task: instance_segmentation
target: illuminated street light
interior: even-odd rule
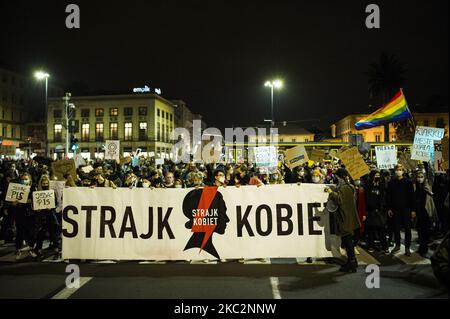
[[[46,156],[49,156],[48,147],[48,80],[50,76],[47,72],[41,71],[37,71],[34,73],[34,77],[39,81],[45,80],[45,113],[46,131],[45,135],[46,139]]]
[[[273,129],[274,125],[274,100],[274,88],[276,89],[280,89],[283,87],[283,83],[281,80],[277,79],[276,80],[270,81],[266,81],[264,85],[266,87],[270,87],[271,91],[271,126]]]

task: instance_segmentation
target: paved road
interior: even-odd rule
[[[432,272],[429,260],[414,254],[410,257],[405,257],[401,252],[394,255],[370,254],[360,247],[358,258],[360,264],[357,274],[343,274],[338,272],[338,260],[324,261],[315,259],[312,264],[305,263],[305,259],[275,259],[246,261],[243,265],[237,261],[205,263],[171,262],[117,262],[111,261],[78,263],[81,277],[79,289],[69,289],[65,287],[67,261],[55,260],[51,252],[42,262],[35,262],[26,258],[16,263],[12,246],[1,246],[0,251],[0,299],[5,298],[155,298],[196,299],[239,299],[243,298],[260,299],[341,298],[449,298],[449,292],[438,284]],[[379,264],[381,273],[379,289],[368,289],[365,284],[367,276],[365,269],[368,264]]]

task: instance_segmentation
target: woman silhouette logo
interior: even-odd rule
[[[202,249],[218,259],[220,259],[219,255],[212,242],[212,234],[215,232],[219,234],[224,234],[228,222],[230,221],[226,213],[227,209],[222,194],[219,192],[217,187],[204,187],[206,188],[193,190],[187,194],[183,201],[183,213],[189,220],[185,225],[187,229],[191,229],[193,233],[184,250],[195,248],[200,248],[200,253]]]

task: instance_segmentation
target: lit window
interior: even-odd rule
[[[83,123],[82,126],[82,135],[81,137],[83,142],[88,142],[89,140],[89,130],[90,128],[88,123]]]
[[[127,142],[128,141],[132,140],[132,124],[131,122],[127,122],[126,124],[125,122],[125,127],[124,138]]]
[[[117,140],[118,138],[118,123],[110,123],[110,138],[113,140]]]
[[[118,108],[110,108],[110,116],[118,116]]]
[[[103,141],[103,137],[104,125],[103,123],[96,123],[96,127],[95,131],[96,141]]]
[[[62,139],[62,124],[54,124],[54,139],[56,142],[60,142]]]
[[[95,116],[98,117],[103,117],[104,115],[104,109],[102,108],[97,108],[99,109],[95,109]]]

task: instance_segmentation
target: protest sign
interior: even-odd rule
[[[415,137],[433,140],[437,141],[441,140],[444,136],[445,132],[445,129],[441,128],[426,127],[422,126],[417,126],[416,129],[415,133]]]
[[[443,128],[435,128],[429,127],[417,126],[415,131],[414,142],[411,153],[411,159],[423,161],[428,162],[434,162],[434,141],[440,141],[444,137],[445,131]]]
[[[120,141],[114,140],[106,140],[105,147],[105,159],[120,161]]]
[[[62,180],[64,179],[64,175],[69,174],[70,174],[75,181],[77,178],[76,168],[74,159],[69,159],[71,160],[63,160],[57,161],[52,163],[52,168],[54,172],[54,175],[59,179],[57,180]]]
[[[95,169],[90,165],[88,166],[86,166],[81,168],[82,172],[88,174]]]
[[[354,180],[360,179],[361,177],[370,173],[369,167],[365,162],[362,156],[356,147],[352,147],[350,148],[346,148],[342,150],[338,153],[338,157],[342,162],[345,166],[346,169]]]
[[[328,155],[332,158],[330,159],[337,158],[338,152],[338,150],[336,149],[332,149],[328,152],[330,153]]]
[[[433,156],[434,152],[434,141],[431,139],[423,138],[419,136],[415,136],[414,141],[411,152],[411,159],[416,160],[424,161],[427,162],[431,160]]]
[[[50,189],[54,190],[55,195],[56,207],[56,212],[59,213],[62,211],[63,197],[62,199],[63,193],[63,191],[65,187],[65,181],[50,181]]]
[[[415,160],[410,159],[410,157],[407,153],[401,152],[403,153],[399,153],[398,160],[398,164],[401,164],[406,170],[410,171],[414,171],[417,167],[417,161]]]
[[[304,146],[303,145],[299,145],[297,146],[289,149],[285,151],[285,157],[287,164],[287,166],[291,169],[303,164],[304,163],[308,162],[309,158]]]
[[[397,150],[395,145],[388,145],[384,146],[377,146],[375,147],[377,166],[380,169],[393,169],[398,162],[397,159]]]
[[[278,185],[231,187],[207,187],[199,189],[119,189],[99,188],[92,190],[85,188],[65,188],[64,193],[64,207],[62,215],[63,259],[118,260],[186,260],[260,258],[332,257],[333,248],[331,238],[336,238],[328,213],[324,212],[328,196],[324,191],[326,185],[306,184],[286,184]],[[209,198],[213,201],[205,209],[198,209],[201,198]]]
[[[33,192],[32,197],[33,195],[33,209],[36,210],[51,209],[56,208],[55,197],[55,193],[53,189],[49,189],[51,190],[41,191],[37,191]]]
[[[434,159],[434,160],[433,164],[435,173],[445,173],[446,168],[444,164],[443,154],[442,149],[442,144],[435,144]]]
[[[122,165],[128,164],[132,162],[132,159],[129,155],[128,157],[120,158],[119,162],[121,166]]]
[[[311,152],[311,156],[309,156],[309,159],[314,162],[322,162],[325,157],[325,151],[323,150],[317,149],[313,149]]]
[[[278,159],[277,150],[275,146],[263,146],[259,147],[255,147],[254,150],[255,162],[257,167],[274,167],[278,166]]]
[[[27,203],[30,190],[30,186],[14,183],[9,183],[8,189],[6,194],[5,201],[12,202]]]
[[[443,167],[446,171],[449,167],[449,138],[445,137],[447,138],[443,138],[441,142],[442,148]]]
[[[155,159],[155,164],[158,165],[163,165],[164,163],[164,159]]]

